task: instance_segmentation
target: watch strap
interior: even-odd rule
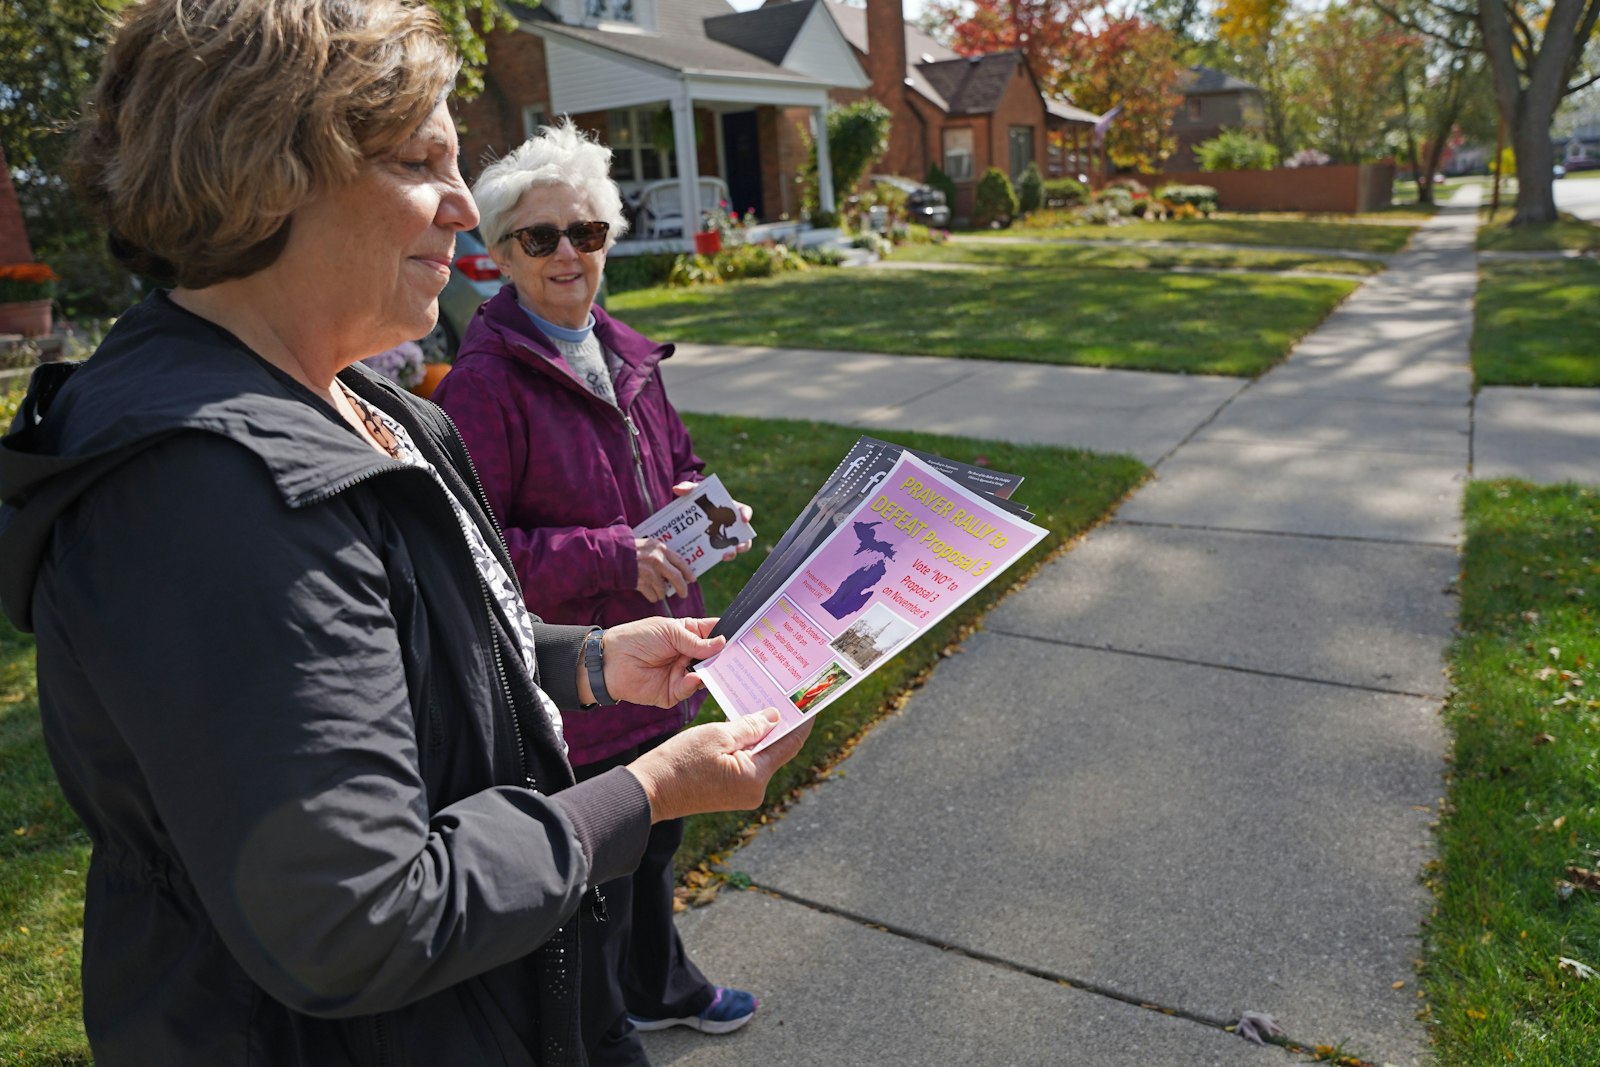
[[[604,666],[603,629],[596,628],[590,631],[585,638],[583,648],[584,663],[591,689],[596,703],[584,706],[613,705],[618,702],[607,690],[604,677]]]

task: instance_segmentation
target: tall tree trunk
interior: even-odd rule
[[[1553,152],[1548,135],[1556,108],[1565,94],[1576,50],[1586,43],[1595,26],[1594,0],[1553,0],[1538,46],[1519,60],[1510,17],[1503,0],[1479,0],[1478,21],[1494,78],[1496,102],[1517,156],[1518,188],[1513,226],[1554,222],[1558,219],[1553,196]]]

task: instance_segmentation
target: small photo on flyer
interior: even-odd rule
[[[844,683],[850,680],[850,675],[839,663],[833,662],[805,686],[789,694],[789,699],[800,713],[808,715],[826,704],[833,693]]]
[[[858,671],[865,671],[880,659],[916,633],[916,625],[900,616],[882,603],[876,603],[830,643],[830,647]]]

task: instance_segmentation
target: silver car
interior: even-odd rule
[[[496,294],[506,281],[488,251],[476,229],[457,233],[449,280],[439,296],[439,318],[433,330],[418,342],[428,362],[448,362],[453,358],[475,311],[485,301]]]

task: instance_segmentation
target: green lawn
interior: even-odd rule
[[[1600,386],[1600,324],[1594,317],[1600,306],[1600,263],[1592,259],[1481,262],[1472,353],[1476,384],[1481,385]]]
[[[33,642],[0,618],[0,807],[6,821],[0,828],[0,1063],[81,1064],[90,1063],[80,1024],[81,1001],[78,979],[82,918],[82,881],[88,858],[87,836],[63,801],[43,751],[35,690]]]
[[[0,808],[7,818],[0,846],[0,1064],[82,1065],[90,1062],[82,1030],[78,970],[81,951],[82,881],[88,858],[85,836],[62,800],[43,750],[34,682],[32,641],[0,620]],[[1050,534],[1032,553],[920,640],[822,712],[804,751],[773,780],[768,811],[692,819],[679,865],[686,872],[742,837],[847,751],[860,731],[885,713],[1012,584],[1091,525],[1149,474],[1132,458],[917,434],[878,434],[900,443],[1027,476],[1016,497],[1027,503]],[[759,564],[764,545],[774,543],[859,435],[855,430],[812,423],[687,416],[697,449],[736,495],[756,508],[757,546],[737,561],[714,568],[705,578],[709,608],[714,611],[729,602]],[[709,703],[704,718],[722,718]]]
[[[1277,278],[1257,275],[1149,274],[1123,270],[874,272],[853,269],[816,271],[774,279],[691,289],[656,289],[617,294],[607,309],[647,335],[670,340],[997,359],[1176,372],[1250,376],[1268,369],[1356,287],[1344,279]]]
[[[1215,249],[1192,247],[1177,243],[1157,248],[1144,246],[1060,244],[1029,244],[1010,242],[981,243],[979,238],[936,245],[908,245],[895,250],[893,260],[911,262],[954,262],[984,264],[999,267],[1065,269],[1082,267],[1127,270],[1186,268],[1201,269],[1237,269],[1268,273],[1289,270],[1314,272],[1371,275],[1381,272],[1385,265],[1375,260],[1341,258],[1331,255],[1246,249]]]
[[[1564,900],[1557,883],[1576,880],[1566,868],[1600,869],[1600,775],[1595,754],[1600,745],[1600,617],[1593,603],[1600,594],[1600,561],[1594,531],[1600,524],[1600,492],[1568,486],[1539,488],[1516,482],[1477,482],[1468,487],[1460,633],[1451,657],[1455,689],[1444,710],[1455,741],[1447,811],[1439,829],[1440,859],[1428,877],[1438,902],[1426,932],[1425,975],[1439,1062],[1447,1067],[1516,1064],[1522,1067],[1589,1067],[1600,1048],[1600,979],[1581,980],[1561,964],[1563,957],[1600,970],[1600,895],[1579,888]]]
[[[1347,250],[1387,254],[1402,250],[1416,226],[1276,216],[1269,218],[1235,215],[1153,222],[1136,221],[1116,226],[1083,225],[1066,227],[1047,223],[1054,213],[1041,212],[1029,217],[1029,223],[1006,231],[1007,235],[1103,240],[1151,240]]]
[[[1510,206],[1502,206],[1499,212],[1492,215],[1486,206],[1480,213],[1481,221],[1477,236],[1477,248],[1484,251],[1573,251],[1600,252],[1600,227],[1568,215],[1563,215],[1560,221],[1548,224],[1513,227],[1509,224],[1515,212]]]

